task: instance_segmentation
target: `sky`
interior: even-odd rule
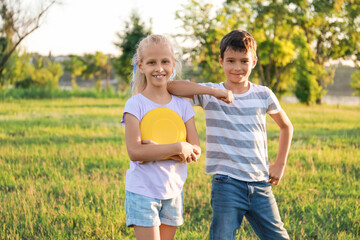
[[[82,55],[85,53],[95,53],[97,50],[107,54],[120,55],[119,49],[114,46],[113,42],[120,41],[115,34],[124,30],[125,22],[129,20],[129,16],[133,10],[138,11],[141,18],[149,27],[149,22],[152,18],[152,32],[158,34],[173,34],[180,30],[181,21],[175,19],[175,12],[180,9],[182,4],[187,3],[185,0],[85,0],[62,0],[62,5],[53,5],[48,11],[40,28],[25,38],[21,45],[27,52],[37,52],[43,55],[48,55],[50,51],[53,56],[73,54]],[[209,2],[223,2],[220,0],[208,1]]]

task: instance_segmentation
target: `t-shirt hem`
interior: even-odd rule
[[[174,198],[178,196],[183,190],[183,188],[180,189],[180,191],[173,194],[169,194],[160,196],[149,194],[144,194],[143,192],[129,189],[125,187],[125,190],[129,192],[137,194],[151,198],[153,198],[161,200],[165,200]]]
[[[205,172],[205,174],[212,175],[218,174],[225,175],[240,181],[249,182],[263,182],[269,180],[265,178],[259,179],[254,179],[242,178],[238,176],[224,172],[219,172],[219,171],[217,172]]]

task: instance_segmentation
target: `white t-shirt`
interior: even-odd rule
[[[130,167],[126,174],[125,190],[127,191],[153,198],[160,199],[169,199],[178,196],[181,192],[185,181],[187,177],[187,165],[188,164],[173,160],[163,160],[159,161],[155,161],[144,164],[140,164],[134,161],[130,161]],[[173,110],[180,115],[184,123],[191,119],[195,114],[190,102],[186,99],[172,95],[172,99],[168,104],[164,105],[158,104],[152,101],[141,94],[138,94],[133,96],[126,102],[122,122],[125,126],[124,117],[125,113],[129,113],[133,115],[141,122],[146,113],[156,108],[163,107]]]

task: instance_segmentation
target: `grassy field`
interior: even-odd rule
[[[123,208],[125,174],[129,164],[124,137],[124,129],[120,123],[125,100],[119,99],[96,99],[74,98],[59,100],[16,100],[0,102],[0,239],[133,239],[132,229],[125,228],[125,214]],[[360,239],[360,107],[320,106],[308,107],[300,105],[282,104],[292,121],[295,129],[293,143],[284,178],[279,186],[273,188],[285,226],[292,239]],[[198,163],[189,165],[189,176],[185,186],[184,216],[186,223],[177,230],[176,239],[207,239],[211,216],[210,197],[211,177],[204,174],[204,154]],[[273,121],[268,119],[269,156],[273,160],[276,155],[279,132]],[[205,153],[205,123],[203,111],[197,108],[196,123]],[[239,239],[257,239],[246,220],[239,231]]]

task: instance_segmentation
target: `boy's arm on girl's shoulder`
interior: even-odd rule
[[[282,110],[278,113],[274,114],[270,114],[271,118],[276,122],[280,129],[280,133],[278,151],[275,163],[269,166],[269,182],[274,185],[278,185],[284,173],[285,168],[288,155],[293,134],[293,127],[291,122],[284,111]]]
[[[182,80],[177,80],[173,81],[168,81],[167,86],[168,91],[172,94],[183,97],[191,98],[195,95],[211,95],[227,103],[231,103],[234,99],[232,92],[229,90],[224,89],[220,89],[208,86],[201,85],[193,82]]]

